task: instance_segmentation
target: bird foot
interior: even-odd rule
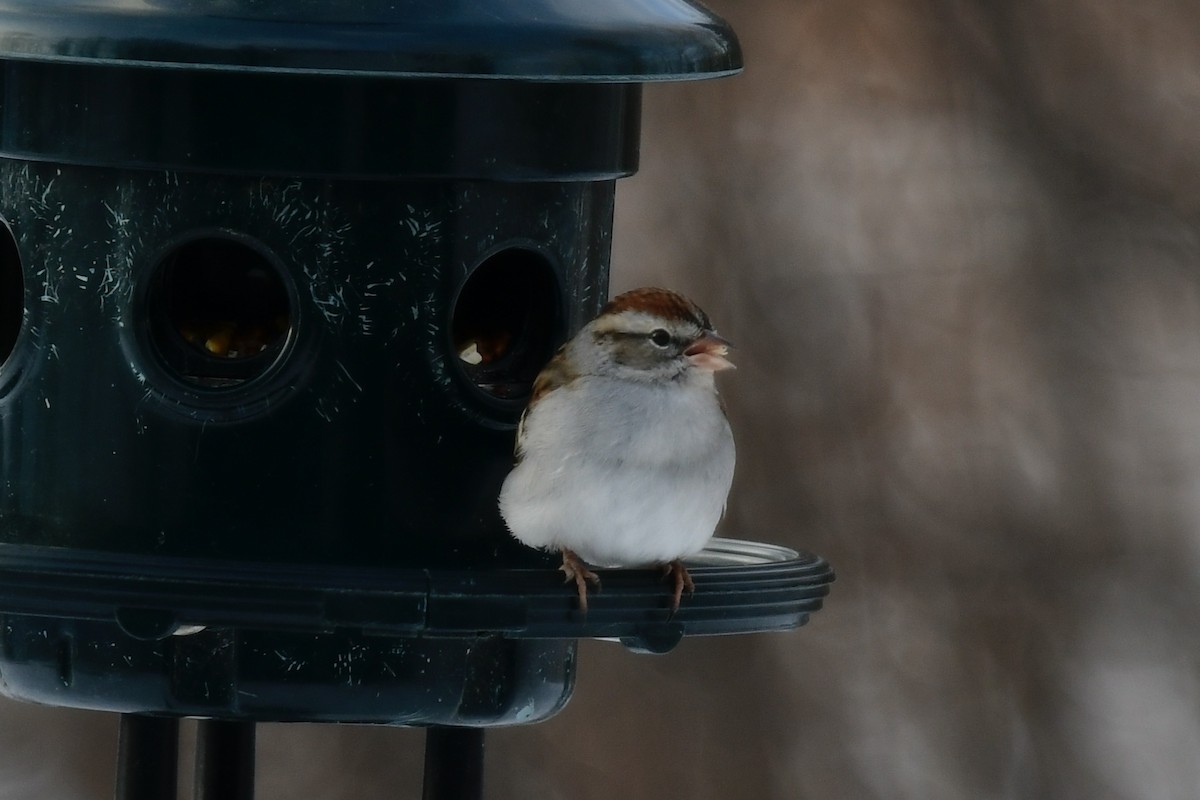
[[[685,588],[690,597],[695,591],[695,585],[690,575],[680,559],[676,559],[663,566],[664,579],[669,576],[673,578],[674,584],[670,608],[672,616],[679,608],[683,592]]]
[[[587,588],[589,583],[595,586],[596,591],[600,590],[601,584],[599,576],[590,570],[579,556],[569,549],[564,549],[562,552],[563,562],[559,569],[566,575],[564,582],[575,582],[578,594],[580,612],[586,613],[588,609]]]

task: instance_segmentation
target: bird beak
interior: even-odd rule
[[[735,368],[734,364],[725,358],[732,345],[729,341],[714,333],[706,333],[686,348],[684,354],[694,366],[714,372]]]

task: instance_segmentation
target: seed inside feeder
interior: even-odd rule
[[[261,353],[286,336],[289,326],[287,316],[279,316],[268,325],[256,323],[247,324],[229,320],[207,321],[194,321],[180,325],[179,333],[189,344],[214,356],[231,359],[249,358]]]
[[[504,401],[518,401],[528,396],[537,373],[550,357],[562,335],[560,301],[554,267],[542,254],[525,248],[511,248],[495,252],[473,268],[458,297],[451,318],[452,344],[464,376],[486,396]]]
[[[236,386],[261,375],[277,360],[267,354],[281,354],[293,324],[288,290],[283,272],[272,263],[272,256],[253,241],[216,236],[193,239],[170,251],[161,261],[147,297],[154,346],[164,366],[177,377],[190,384],[214,390]]]

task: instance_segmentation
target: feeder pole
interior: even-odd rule
[[[198,722],[194,794],[194,800],[253,800],[255,765],[255,724],[251,722],[205,719]]]
[[[484,728],[427,727],[422,800],[481,800],[482,794],[484,747]]]
[[[179,731],[177,719],[123,713],[120,718],[117,777],[115,796],[116,800],[162,800],[176,797]]]

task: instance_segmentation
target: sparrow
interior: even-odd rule
[[[575,581],[580,611],[587,613],[589,583],[599,589],[599,577],[587,566],[624,567],[659,565],[674,582],[669,609],[677,612],[684,589],[693,594],[695,586],[682,560],[704,549],[724,511],[736,464],[734,442],[724,405],[715,387],[715,373],[735,367],[726,357],[731,343],[718,335],[706,313],[690,300],[664,288],[640,288],[610,299],[597,316],[561,347],[535,379],[529,401],[517,427],[516,464],[504,482],[499,497],[500,514],[514,537],[528,546],[561,553],[566,582]]]

